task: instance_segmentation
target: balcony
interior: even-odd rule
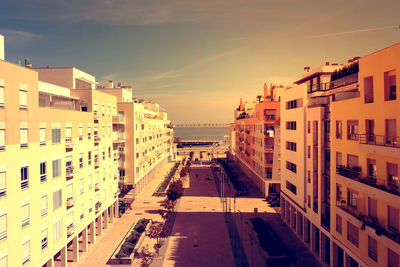
[[[30,255],[26,256],[24,259],[23,257],[22,264],[23,266],[29,263],[30,261]]]
[[[339,174],[343,176],[364,184],[386,192],[392,194],[399,196],[400,196],[400,185],[398,180],[394,180],[382,179],[375,177],[370,176],[362,177],[361,176],[361,170],[358,171],[351,168],[346,167],[342,166],[338,166],[340,167],[337,167],[337,174]]]
[[[99,120],[101,116],[97,111],[95,111],[93,112],[94,118],[94,123],[98,123]]]
[[[348,203],[346,203],[346,201],[342,199],[338,199],[336,203],[336,206],[344,211],[349,214],[361,221],[363,217],[362,213],[359,211],[358,211],[356,206],[353,206]]]
[[[333,81],[327,83],[323,83],[308,85],[307,92],[309,93],[313,93],[319,91],[327,91],[346,86],[358,83],[358,73],[354,73],[354,74],[349,75]]]
[[[43,183],[47,181],[47,177],[46,174],[41,174],[40,177],[40,182]]]
[[[96,134],[94,137],[94,145],[97,146],[98,146],[100,141],[101,141],[100,136],[99,138]]]
[[[99,191],[100,189],[99,183],[97,183],[99,182],[95,183],[94,189],[96,190],[94,191]]]
[[[112,119],[113,124],[125,124],[125,116],[121,115],[116,115],[118,116],[113,116]]]
[[[75,203],[75,198],[71,196],[66,199],[66,203],[67,209],[69,209],[73,207]]]
[[[72,179],[73,179],[74,175],[74,168],[73,166],[69,166],[67,167],[66,168],[66,180],[68,181]]]
[[[377,154],[389,156],[399,158],[400,156],[399,150],[400,148],[400,136],[393,136],[393,137],[381,135],[376,135],[360,134],[359,143],[360,143],[359,147],[362,152]]]
[[[123,155],[121,154],[125,154],[125,147],[121,147],[121,146],[118,148],[119,154]]]
[[[336,173],[351,179],[359,179],[361,176],[361,169],[359,166],[349,167],[348,167],[341,165],[337,167],[337,169]]]
[[[265,144],[264,147],[265,150],[273,150],[274,149],[274,145],[272,144]]]
[[[67,237],[69,237],[73,235],[75,231],[76,225],[75,227],[75,223],[70,223],[67,228]]]
[[[95,169],[99,168],[100,163],[99,163],[98,159],[97,162],[95,159],[94,164]]]
[[[125,136],[124,132],[114,132],[113,135],[113,143],[124,143],[125,141]]]
[[[42,250],[46,249],[48,246],[48,242],[47,238],[46,238],[42,240],[41,245]]]

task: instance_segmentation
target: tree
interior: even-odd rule
[[[259,104],[261,101],[262,96],[261,95],[257,95],[256,98]]]
[[[181,180],[176,180],[178,181],[173,181],[171,182],[167,191],[167,198],[170,200],[175,201],[180,198],[183,194],[183,185]]]
[[[156,243],[158,248],[160,247],[160,242],[159,244],[160,239],[168,237],[168,229],[165,223],[158,222],[154,222],[149,228],[147,233],[145,234],[152,239],[156,239]]]
[[[150,264],[154,255],[154,254],[150,252],[148,245],[142,247],[139,253],[139,257],[141,258],[141,267],[146,267],[150,266]]]
[[[173,200],[169,200],[167,197],[162,203],[160,206],[166,209],[167,212],[172,212],[174,211],[174,207],[176,203],[177,202]]]

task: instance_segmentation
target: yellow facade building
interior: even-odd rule
[[[57,68],[51,67],[41,68],[23,67],[0,59],[0,266],[53,266],[56,260],[62,266],[67,266],[68,261],[78,262],[80,254],[87,252],[89,246],[96,242],[96,237],[102,234],[103,229],[107,229],[118,214],[118,202],[119,186],[124,189],[124,184],[142,185],[148,173],[167,159],[174,159],[174,151],[171,140],[173,132],[165,113],[150,112],[158,115],[157,120],[147,123],[163,129],[156,131],[150,126],[147,132],[148,136],[157,135],[161,137],[149,141],[151,151],[144,155],[152,158],[147,161],[148,165],[141,165],[133,160],[127,161],[131,154],[133,159],[136,151],[142,153],[143,147],[135,147],[135,131],[123,127],[131,125],[141,125],[134,115],[123,117],[121,102],[132,102],[132,89],[121,98],[98,87],[95,77],[75,68]],[[142,171],[139,176],[122,175],[125,169],[133,169],[137,167]],[[130,103],[143,113],[152,108],[144,103]],[[125,140],[132,151],[125,150]]]

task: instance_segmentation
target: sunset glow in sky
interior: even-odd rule
[[[170,119],[176,123],[199,122],[229,122],[233,120],[233,110],[238,106],[240,98],[252,101],[262,90],[264,82],[288,85],[302,74],[304,66],[316,67],[328,61],[332,63],[342,63],[355,56],[362,56],[400,41],[399,17],[400,1],[340,0],[325,1],[267,0],[194,1],[190,0],[121,0],[55,1],[17,1],[5,0],[0,2],[0,34],[5,35],[6,59],[15,63],[28,57],[34,66],[74,66],[96,76],[101,83],[110,80],[134,86],[134,96],[154,100],[167,110]]]

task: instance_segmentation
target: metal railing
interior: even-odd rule
[[[27,219],[22,220],[22,228],[23,228],[27,227],[30,223],[30,219],[29,218],[25,218]]]
[[[6,196],[6,188],[1,188],[0,191],[0,197],[2,197]]]
[[[355,179],[359,179],[361,176],[361,168],[357,166],[352,167],[348,167],[341,165],[337,167],[336,173],[346,177],[348,178]]]
[[[371,145],[382,146],[400,148],[400,136],[392,136],[378,135],[360,134],[360,138],[359,140],[360,144],[367,144]]]
[[[349,75],[333,81],[326,83],[319,83],[311,85],[312,86],[308,85],[307,92],[311,93],[319,91],[326,91],[330,90],[349,85],[353,84],[358,83],[358,73],[354,73],[354,74]]]
[[[47,249],[48,243],[47,237],[46,239],[42,240],[41,247],[42,245],[42,249],[43,251],[46,247]]]
[[[113,116],[112,118],[112,122],[119,123],[124,123],[125,121],[125,116],[121,115],[116,115],[118,116]]]
[[[0,233],[0,240],[6,239],[7,237],[7,230],[8,229],[4,230],[1,232]]]
[[[24,189],[29,188],[29,180],[25,180],[21,181],[21,189]]]
[[[265,115],[264,118],[265,121],[275,121],[276,120],[276,116],[272,114],[268,114],[270,115]]]

